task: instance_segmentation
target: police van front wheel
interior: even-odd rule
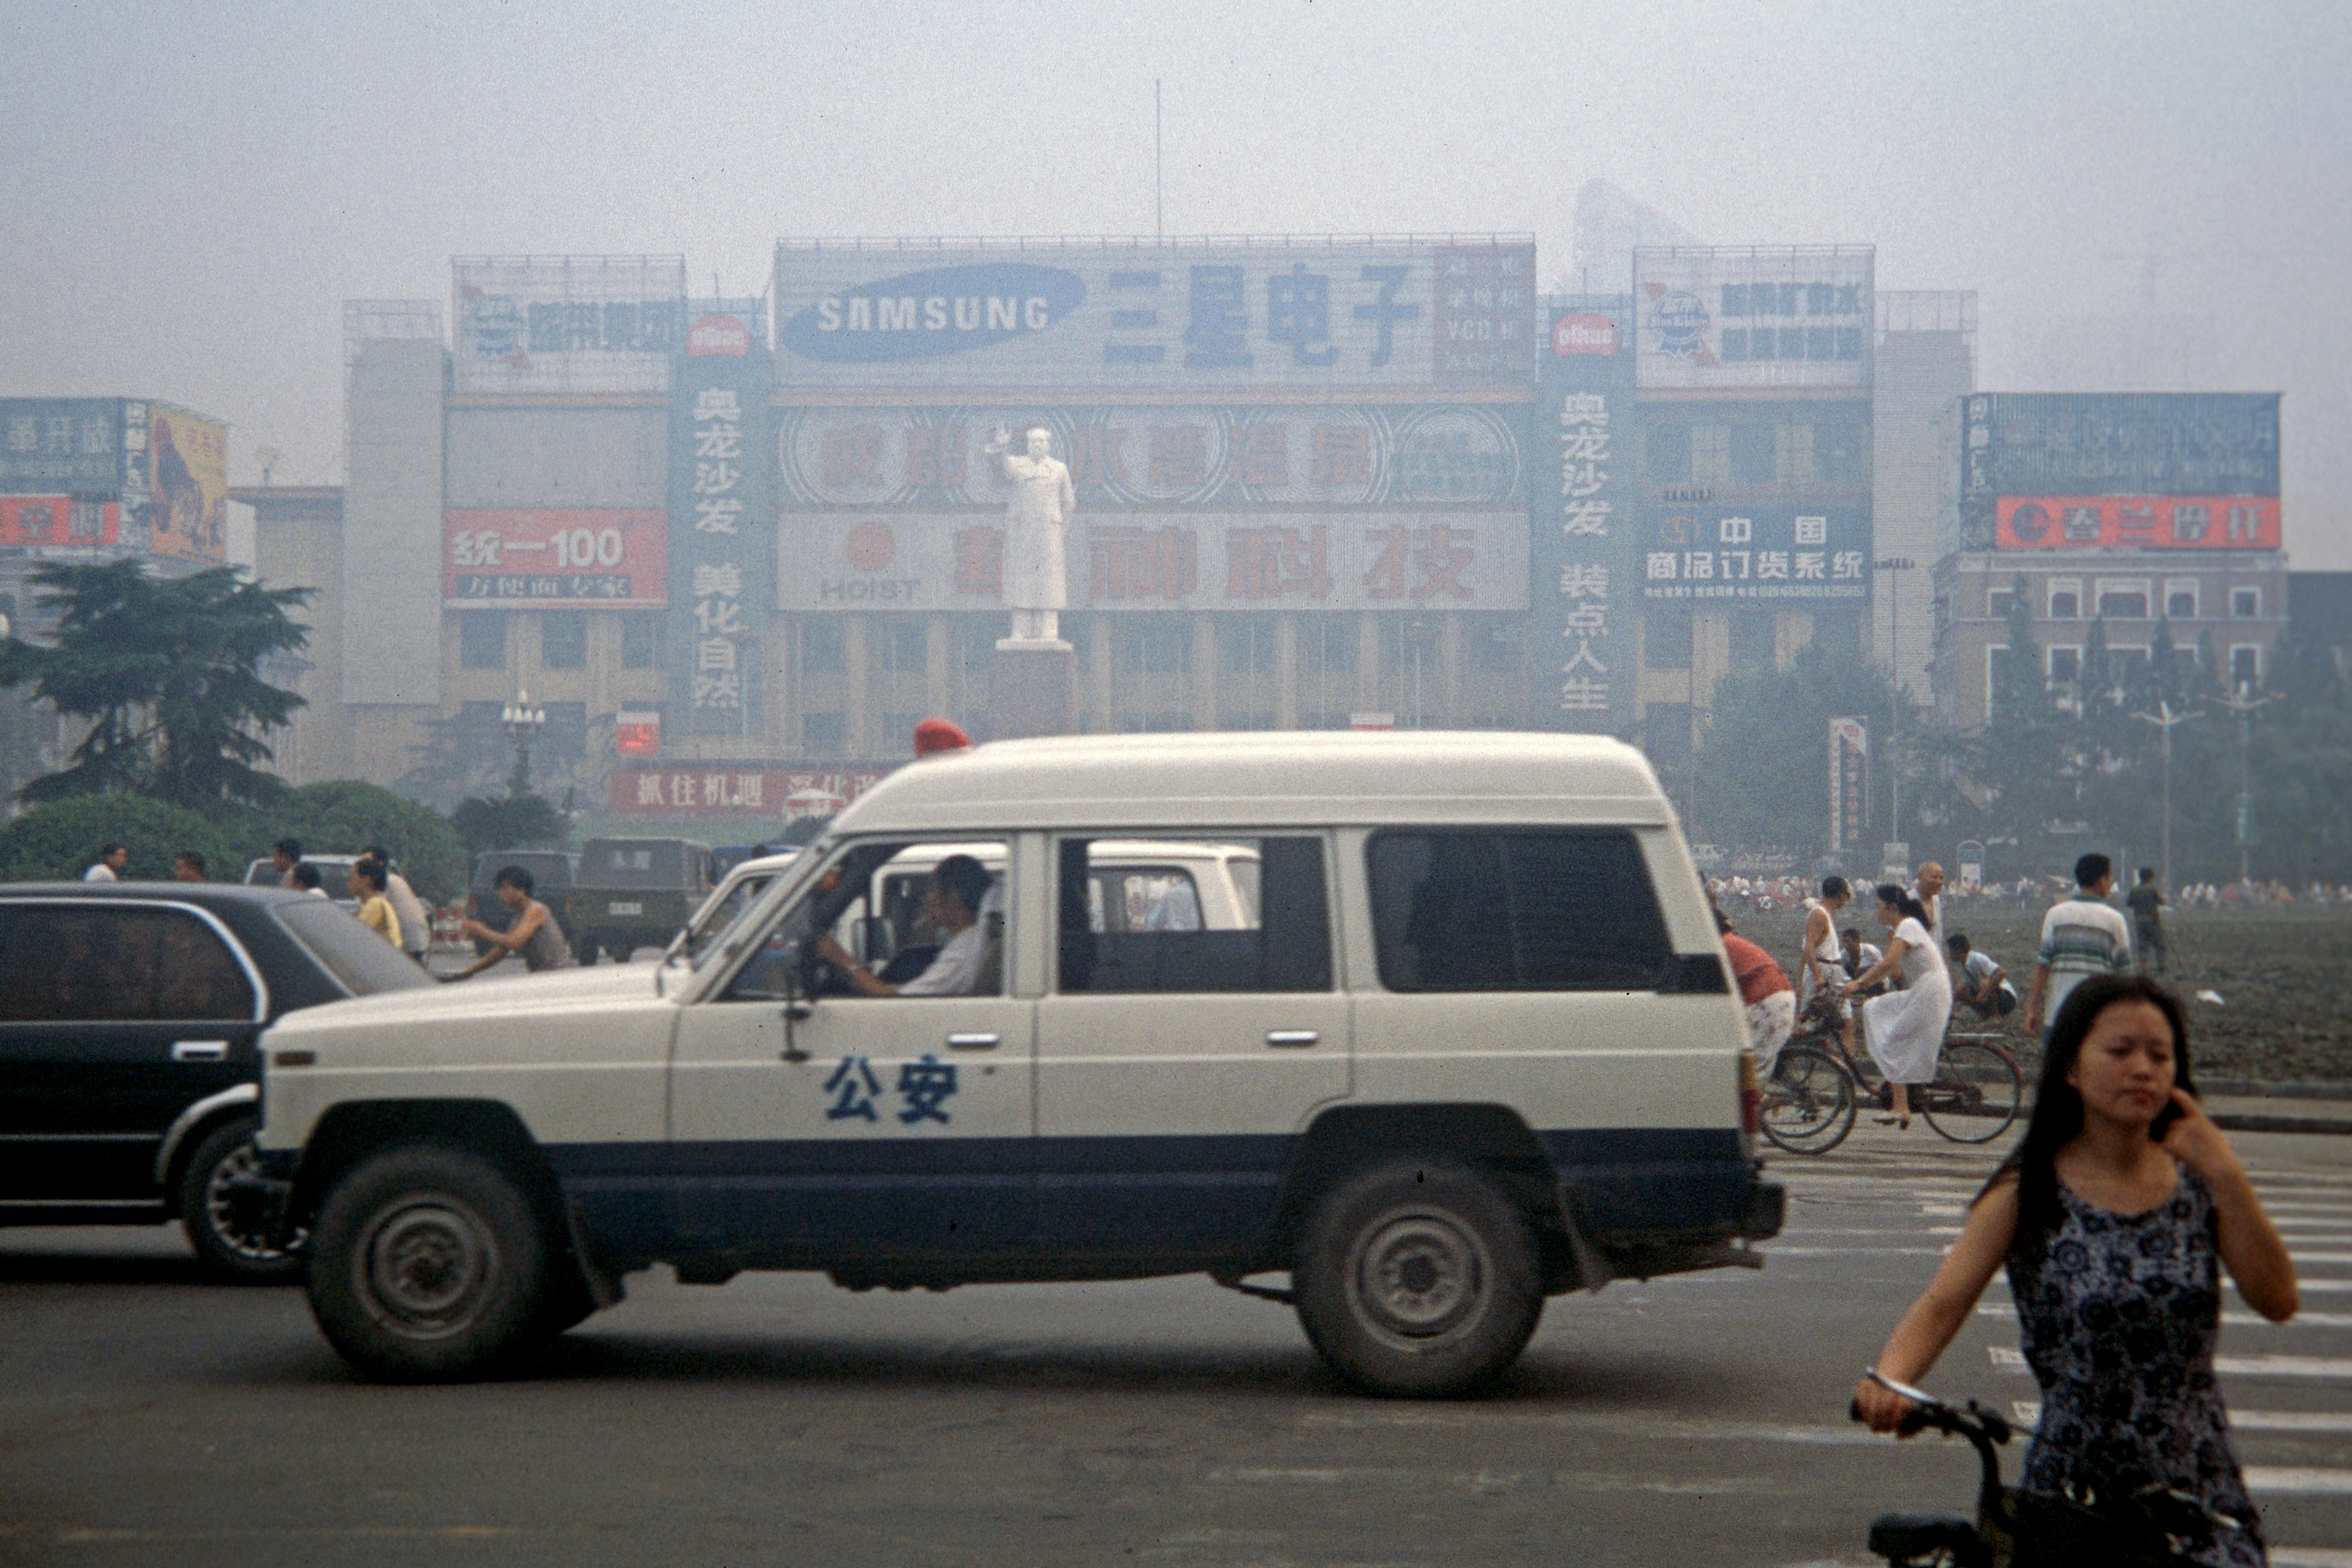
[[[356,1165],[330,1193],[313,1229],[309,1279],[310,1305],[323,1334],[345,1359],[370,1377],[402,1382],[464,1379],[499,1372],[548,1337],[545,1307],[556,1260],[545,1227],[523,1191],[497,1165],[453,1147],[420,1143],[386,1150]]]
[[[1544,1301],[1528,1217],[1495,1181],[1466,1165],[1449,1161],[1401,1159],[1357,1173],[1323,1195],[1310,1215],[1293,1277],[1301,1323],[1318,1352],[1349,1381],[1368,1391],[1394,1396],[1449,1397],[1476,1391],[1509,1369],[1535,1331]]]

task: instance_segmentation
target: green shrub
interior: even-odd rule
[[[238,881],[246,869],[244,820],[230,811],[205,814],[138,795],[98,795],[72,797],[35,807],[0,827],[0,881],[79,879],[108,841],[121,841],[131,851],[124,879],[158,880],[170,879],[173,856],[185,849],[205,856],[211,880]]]

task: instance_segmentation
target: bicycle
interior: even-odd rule
[[[1792,1153],[1824,1154],[1843,1142],[1854,1125],[1861,1100],[1892,1110],[1891,1087],[1882,1079],[1874,1085],[1843,1043],[1835,994],[1824,990],[1809,1002],[1762,1087],[1761,1129],[1774,1144]],[[1975,1144],[1990,1142],[2012,1126],[2022,1106],[2022,1073],[2013,1056],[1993,1037],[1979,1035],[1948,1035],[1930,1081],[1908,1085],[1908,1101],[1938,1134],[1951,1142]]]
[[[1933,1430],[1967,1439],[1978,1453],[1980,1472],[1976,1517],[1897,1513],[1881,1515],[1870,1524],[1866,1548],[1894,1568],[2071,1568],[2095,1563],[2113,1568],[2176,1568],[2213,1541],[2218,1531],[2243,1529],[2240,1521],[2212,1510],[2189,1494],[2153,1486],[2096,1508],[2002,1486],[1998,1450],[2014,1436],[2008,1420],[1974,1400],[1957,1410],[1918,1389],[1885,1378],[1872,1368],[1869,1380],[1915,1403],[1898,1429],[1906,1433]],[[1861,1420],[1859,1405],[1849,1405],[1851,1417]]]

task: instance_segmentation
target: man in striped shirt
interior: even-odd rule
[[[2105,901],[2113,886],[2112,863],[2105,854],[2090,853],[2080,857],[2074,870],[2079,889],[2075,897],[2054,905],[2046,914],[2026,1005],[2026,1027],[2030,1033],[2042,1034],[2076,984],[2093,974],[2127,970],[2132,963],[2131,934],[2122,913]]]

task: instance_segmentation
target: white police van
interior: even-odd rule
[[[1317,1350],[1359,1386],[1393,1394],[1451,1394],[1490,1382],[1519,1355],[1549,1295],[1632,1277],[1759,1262],[1748,1244],[1779,1230],[1781,1190],[1758,1178],[1752,1061],[1709,908],[1668,804],[1639,753],[1605,739],[1533,734],[1277,733],[1007,742],[923,759],[874,787],[695,957],[352,1002],[294,1015],[268,1032],[261,1145],[289,1236],[309,1232],[312,1307],[336,1349],[373,1376],[444,1379],[499,1368],[616,1298],[623,1275],[664,1262],[685,1282],[720,1283],[744,1269],[821,1269],[852,1289],[1196,1273],[1295,1305]],[[815,952],[898,864],[935,866],[948,845],[1003,867],[971,994],[859,995]],[[1247,868],[1250,896],[1231,922],[1108,919],[1097,848],[1142,842]]]

